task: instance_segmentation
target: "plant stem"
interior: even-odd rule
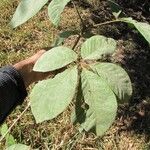
[[[81,35],[78,35],[78,36],[72,48],[73,51],[76,47],[81,37]]]
[[[94,24],[93,27],[96,27],[109,24],[117,22],[121,22],[122,21],[117,19],[115,20],[109,21],[97,24]]]
[[[24,110],[18,117],[14,122],[9,128],[5,134],[0,138],[0,142],[2,142],[2,141],[5,137],[11,130],[15,125],[18,121],[20,119],[30,106],[30,104],[29,102],[27,106]]]
[[[78,15],[82,25],[81,31],[81,35],[82,34],[85,27],[84,21],[83,20],[78,9],[73,0],[72,1],[72,3]]]

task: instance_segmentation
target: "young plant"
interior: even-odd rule
[[[63,31],[53,45],[54,47],[43,55],[34,66],[35,71],[45,72],[57,70],[63,68],[66,70],[58,74],[52,79],[47,79],[36,84],[32,91],[30,96],[31,102],[31,108],[34,116],[37,122],[53,119],[65,110],[72,100],[74,100],[75,108],[72,112],[71,118],[73,123],[80,123],[80,131],[87,131],[94,129],[97,135],[102,136],[111,125],[115,119],[118,103],[128,102],[132,94],[132,88],[130,79],[125,70],[124,70],[118,65],[101,61],[104,56],[113,54],[116,48],[116,41],[112,39],[97,35],[86,40],[81,46],[81,50],[78,55],[72,50],[66,47],[61,46],[57,47],[55,46],[62,45],[64,39],[73,34],[78,34],[80,38],[84,33],[76,33],[76,31]],[[55,26],[59,25],[61,14],[68,3],[74,1],[68,0],[48,0],[22,0],[18,6],[14,15],[11,21],[11,26],[14,28],[24,23],[40,11],[40,9],[48,3],[48,14],[51,21]],[[99,26],[117,22],[124,22],[133,25],[143,36],[150,44],[150,24],[139,22],[131,18],[119,17],[125,13],[123,13],[120,6],[113,0],[108,0],[116,20],[109,21],[102,23],[93,25],[93,28]],[[31,148],[21,144],[17,144],[12,146],[11,146],[9,150],[16,149],[29,149]],[[80,15],[81,23],[84,23]],[[79,16],[80,14],[74,4]]]
[[[32,91],[30,95],[31,105],[31,109],[37,123],[54,118],[64,111],[74,98],[76,107],[75,111],[73,111],[72,118],[73,122],[79,122],[81,125],[80,131],[84,131],[82,130],[88,131],[92,129],[95,131],[98,136],[102,136],[105,132],[111,125],[115,119],[116,114],[117,110],[117,99],[119,103],[120,102],[128,101],[132,93],[132,88],[131,83],[129,77],[125,71],[119,66],[114,64],[100,61],[103,57],[111,54],[115,51],[116,47],[116,40],[102,36],[97,35],[90,38],[83,43],[81,47],[81,57],[79,52],[78,56],[73,50],[66,47],[61,46],[53,48],[45,53],[37,62],[34,67],[34,71],[45,72],[52,71],[60,69],[64,67],[68,69],[58,74],[53,78],[42,81],[36,84]]]

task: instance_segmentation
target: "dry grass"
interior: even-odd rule
[[[90,133],[79,134],[77,128],[72,125],[70,121],[70,114],[72,107],[71,105],[66,111],[55,119],[51,121],[44,122],[40,124],[36,124],[30,109],[29,109],[13,128],[11,133],[15,138],[17,142],[29,145],[33,148],[38,148],[44,150],[52,149],[57,150],[57,149],[72,150],[98,150],[102,149],[109,150],[133,150],[148,149],[148,141],[145,140],[145,134],[136,132],[135,133],[134,129],[130,130],[127,128],[122,128],[127,126],[128,122],[126,123],[122,118],[124,111],[121,111],[120,115],[117,118],[115,123],[103,138],[97,138],[94,134]],[[10,29],[8,25],[11,15],[17,6],[18,0],[14,0],[13,2],[9,0],[1,0],[0,3],[0,46],[0,65],[13,64],[31,55],[41,48],[50,46],[56,35],[59,31],[55,29],[49,21],[47,14],[45,8],[36,16],[25,24],[18,28],[14,30]],[[71,8],[67,8],[63,16],[63,21],[62,19],[60,30],[67,29],[79,29],[79,21],[76,17],[75,11]],[[24,109],[29,100],[28,97],[23,105],[18,107],[14,111],[11,115],[7,118],[6,123],[10,126],[14,121],[17,117]],[[4,149],[5,144],[0,142],[0,149]]]

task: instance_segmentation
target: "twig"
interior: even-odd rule
[[[79,135],[81,135],[81,133],[79,131],[68,141],[67,146],[72,144],[73,142],[76,142],[78,139],[75,139],[77,137],[78,138]],[[75,140],[74,139],[75,139]]]
[[[78,15],[82,25],[81,33],[83,33],[83,31],[85,27],[84,21],[83,20],[78,9],[73,0],[71,1]]]
[[[121,20],[111,20],[113,21],[109,21],[97,24],[94,24],[93,27],[96,27],[109,24],[117,22],[121,22]]]
[[[73,51],[76,47],[81,37],[81,35],[78,35],[78,36],[72,48]]]
[[[5,134],[0,138],[0,143],[11,130],[19,120],[27,110],[30,106],[30,104],[29,102],[27,106],[24,110],[18,117],[14,122],[9,128]]]

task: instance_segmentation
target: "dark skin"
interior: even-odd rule
[[[24,60],[19,62],[12,66],[16,69],[16,70],[20,72],[22,76],[26,87],[27,87],[31,84],[38,81],[42,80],[51,75],[53,74],[49,72],[47,73],[35,72],[32,70],[34,65],[39,58],[46,52],[45,50],[41,50],[34,55]]]

